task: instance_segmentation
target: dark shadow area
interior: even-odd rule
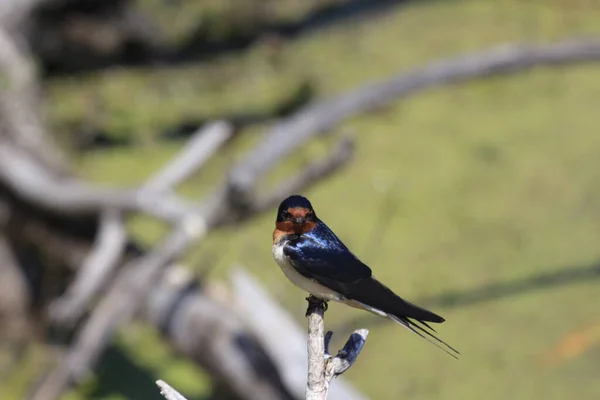
[[[162,377],[156,377],[155,372],[132,361],[128,355],[117,347],[111,346],[106,351],[98,367],[93,390],[86,394],[87,398],[91,400],[108,398],[117,395],[124,398],[131,399],[159,400],[164,398],[160,395],[160,391],[154,382]],[[188,397],[189,400],[208,400],[204,397]]]
[[[297,21],[283,22],[259,22],[255,25],[245,26],[232,25],[222,37],[214,37],[209,23],[200,20],[198,27],[178,44],[172,47],[166,47],[158,29],[150,18],[137,11],[132,0],[113,0],[102,2],[87,0],[67,0],[60,2],[52,2],[37,11],[33,26],[28,35],[31,48],[41,59],[41,68],[45,75],[77,74],[118,65],[141,66],[153,66],[185,63],[193,61],[199,61],[243,50],[264,39],[277,48],[283,40],[290,40],[319,29],[346,22],[354,18],[365,18],[411,0],[353,0],[322,6]],[[222,21],[214,21],[213,25]]]
[[[171,62],[181,62],[196,59],[202,59],[217,55],[243,50],[264,37],[277,37],[283,39],[293,39],[316,30],[337,24],[346,22],[352,18],[367,17],[372,13],[384,11],[389,7],[404,3],[409,0],[354,0],[320,8],[310,13],[304,18],[294,22],[269,24],[257,26],[250,30],[239,32],[232,32],[231,36],[212,42],[206,41],[207,33],[203,27],[198,28],[180,48],[174,52],[169,60]]]
[[[96,379],[97,381],[93,389],[88,395],[88,399],[100,399],[109,397],[118,394],[130,399],[154,399],[158,400],[162,398],[155,384],[158,377],[150,370],[133,362],[121,349],[111,346],[106,351],[97,369]]]
[[[302,83],[277,105],[271,109],[259,112],[237,112],[216,116],[184,120],[157,133],[158,140],[173,141],[189,139],[197,130],[206,124],[218,120],[225,120],[234,126],[234,139],[245,129],[258,124],[267,123],[276,119],[287,117],[314,99],[316,90],[310,80]],[[70,126],[65,130],[71,133],[65,138],[71,148],[78,152],[85,152],[134,146],[140,144],[130,137],[114,136],[104,130],[92,127],[85,123]]]
[[[535,276],[518,281],[512,282],[490,284],[470,291],[458,291],[445,293],[419,300],[418,304],[422,304],[427,307],[448,308],[471,305],[494,300],[510,296],[536,291],[548,289],[555,287],[584,282],[596,279],[600,279],[600,262],[591,265],[579,266],[557,271],[540,274]]]
[[[600,261],[590,265],[577,266],[552,272],[548,272],[518,281],[497,283],[470,290],[454,291],[414,300],[414,303],[426,308],[430,308],[436,311],[440,309],[447,309],[472,305],[492,301],[511,296],[523,294],[535,291],[546,290],[555,287],[591,281],[600,279]],[[360,317],[344,323],[335,330],[347,330],[352,327],[364,324],[383,323],[388,321],[388,319],[366,314]]]
[[[195,120],[186,120],[166,130],[159,135],[160,139],[171,140],[179,140],[188,138],[200,127],[209,122],[217,120],[223,120],[227,121],[233,125],[236,131],[244,129],[253,125],[266,123],[275,119],[284,118],[294,113],[315,98],[315,87],[311,82],[307,81],[303,83],[279,104],[272,109],[262,112],[244,112],[227,114],[216,117],[202,118]]]

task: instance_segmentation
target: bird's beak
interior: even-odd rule
[[[297,225],[302,225],[307,220],[303,217],[297,217],[292,220],[293,223]]]

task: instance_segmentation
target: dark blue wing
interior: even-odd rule
[[[346,283],[355,282],[371,276],[371,269],[355,257],[339,239],[320,221],[313,230],[289,242],[284,246],[283,251],[292,265],[301,275],[317,281],[331,288],[331,282]]]

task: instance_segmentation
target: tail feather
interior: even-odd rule
[[[428,328],[435,333],[438,333],[428,324],[422,320],[418,320],[412,321],[406,317],[402,316],[397,316],[393,314],[385,312],[377,308],[355,300],[347,300],[343,302],[350,306],[368,311],[380,316],[387,317],[403,326],[442,350],[454,358],[458,359],[457,355],[460,355],[460,352],[424,328],[419,325],[420,324]]]
[[[428,310],[411,303],[403,299],[397,295],[389,288],[372,277],[352,284],[348,291],[342,292],[349,298],[378,309],[388,314],[411,318],[417,320],[438,323],[444,322],[444,318]]]
[[[426,327],[435,333],[437,333],[437,331],[424,321],[419,320],[418,322]]]
[[[397,316],[388,314],[388,317],[437,347],[457,360],[460,352],[444,341],[433,334],[407,318]],[[428,325],[422,321],[417,321],[423,324],[428,327]]]

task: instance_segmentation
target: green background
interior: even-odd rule
[[[594,64],[559,68],[536,68],[527,72],[432,89],[366,115],[357,116],[339,126],[335,135],[351,135],[356,141],[356,156],[347,168],[303,194],[310,198],[317,213],[382,280],[402,295],[443,315],[448,321],[437,329],[441,337],[462,352],[458,362],[399,326],[357,310],[333,304],[326,315],[326,327],[337,331],[336,347],[347,330],[365,326],[372,332],[359,361],[344,377],[372,399],[600,399],[600,285],[600,156],[600,69]],[[391,7],[374,14],[315,30],[287,42],[276,50],[261,42],[242,52],[200,63],[151,69],[129,68],[105,70],[84,76],[52,79],[45,87],[48,123],[66,143],[73,124],[90,123],[117,137],[133,137],[134,146],[72,155],[81,175],[103,184],[133,185],[148,176],[178,151],[183,142],[161,142],[157,133],[185,118],[209,118],[238,111],[267,111],[307,80],[315,88],[318,99],[330,97],[431,61],[514,41],[535,43],[600,33],[600,3],[596,1],[498,1],[419,1]],[[194,400],[207,395],[208,381],[201,371],[168,351],[149,328],[137,325],[124,330],[96,376],[66,397],[70,399],[140,399],[159,398],[151,381],[160,376]],[[218,231],[189,255],[190,265],[210,253],[215,263],[211,279],[224,279],[233,263],[242,264],[256,275],[304,326],[305,294],[288,282],[270,256],[274,214],[268,213],[238,228]],[[157,0],[140,2],[166,26],[175,19],[172,35],[174,42],[196,18],[225,12],[219,2],[182,1],[177,8],[162,9]],[[257,126],[208,165],[204,172],[181,188],[184,194],[194,196],[204,193],[221,177],[224,169],[260,138],[265,126]],[[308,161],[324,155],[332,139],[320,139],[307,146],[271,178],[281,177]],[[142,218],[131,222],[131,231],[150,244],[164,232],[162,226]],[[303,2],[285,1],[275,7],[276,17],[284,20],[303,16]]]

